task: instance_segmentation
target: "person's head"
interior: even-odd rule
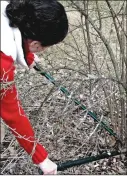
[[[62,41],[66,36],[68,31],[68,21],[67,16],[65,12],[65,10],[62,4],[61,4],[56,0],[10,0],[10,2],[7,6],[6,11],[6,13],[10,21],[10,26],[13,27],[18,27],[22,34],[23,38],[27,40],[29,43],[30,49],[31,49],[33,53],[35,51],[37,47],[39,49],[36,51],[40,51],[42,47],[44,48],[58,43]]]

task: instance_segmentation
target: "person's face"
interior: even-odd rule
[[[30,52],[34,53],[43,51],[48,47],[43,47],[39,41],[36,41],[28,40],[28,47]]]

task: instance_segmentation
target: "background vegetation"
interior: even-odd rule
[[[107,151],[111,151],[117,149],[122,150],[127,147],[127,117],[126,106],[127,102],[126,98],[127,88],[127,74],[126,76],[127,62],[126,54],[127,34],[126,30],[127,20],[126,16],[127,6],[126,1],[111,1],[107,0],[81,1],[68,0],[66,1],[59,1],[65,6],[69,21],[69,34],[63,42],[48,49],[43,53],[37,54],[41,59],[41,63],[44,70],[52,75],[58,83],[58,87],[54,86],[47,80],[32,69],[28,72],[21,69],[17,68],[18,72],[16,79],[17,86],[23,106],[34,128],[38,140],[45,146],[49,153],[49,156],[53,161],[60,162],[81,157],[93,155]],[[4,127],[2,131],[1,156],[2,160],[1,165],[2,174],[25,174],[30,175],[38,174],[38,168],[32,164],[31,159],[20,147],[3,122]],[[71,168],[59,173],[60,174],[126,174],[126,157],[122,155],[108,159],[102,160],[78,167]],[[123,144],[121,147],[105,130],[98,128],[96,123],[87,114],[88,110],[94,112],[99,118],[107,123],[117,134]],[[62,84],[70,91],[72,96],[74,96],[83,103],[87,107],[87,111],[82,111],[80,107],[75,106],[73,102],[62,94],[59,89]]]

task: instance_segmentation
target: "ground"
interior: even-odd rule
[[[43,53],[38,54],[41,60],[41,64],[44,70],[56,79],[57,86],[53,86],[52,83],[33,69],[26,71],[17,66],[16,84],[23,107],[31,122],[38,140],[44,145],[48,152],[50,157],[54,162],[59,163],[80,158],[103,153],[104,151],[123,150],[125,147],[125,142],[123,138],[123,146],[121,146],[103,129],[95,123],[93,119],[88,115],[88,111],[94,112],[98,118],[104,121],[117,133],[118,137],[121,137],[120,124],[121,126],[121,109],[119,110],[120,95],[117,83],[110,78],[115,76],[114,68],[112,62],[103,42],[91,26],[90,31],[91,39],[94,56],[94,62],[91,61],[91,73],[89,66],[88,54],[81,25],[80,13],[76,11],[70,11],[70,7],[66,7],[70,26],[69,33],[66,39],[61,43],[48,49]],[[11,175],[15,174],[20,175],[38,175],[38,167],[32,163],[31,159],[18,144],[14,137],[6,126],[2,127],[1,158],[1,174],[7,174]],[[70,174],[111,175],[118,174],[122,175],[126,173],[125,158],[125,154],[109,158],[65,170],[57,173],[60,174]],[[121,62],[119,58],[120,53],[113,24],[104,2],[99,2],[102,16],[106,16],[102,21],[102,31],[109,43],[115,56],[115,61],[119,68],[117,71],[121,72]],[[61,85],[67,88],[71,94],[71,96],[76,98],[87,107],[87,111],[83,111],[80,107],[75,105],[71,98],[67,98],[60,90]],[[96,7],[94,3],[90,7],[90,16],[96,25],[99,25],[98,20],[95,15],[96,13]],[[114,9],[120,8],[122,2],[118,1],[116,4],[112,1],[112,5]],[[87,29],[84,27],[85,33]]]

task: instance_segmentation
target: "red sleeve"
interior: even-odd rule
[[[30,52],[29,51],[26,55],[26,58],[28,66],[32,65],[32,64],[34,61],[34,54]]]
[[[42,162],[46,158],[48,154],[44,147],[36,141],[35,137],[34,136],[34,132],[30,123],[21,105],[15,85],[14,86],[14,82],[12,85],[5,89],[0,90],[0,102],[1,104],[0,115],[5,122],[9,127],[14,135],[15,135],[19,143],[30,156],[30,154],[32,155],[32,159],[35,164],[38,164]],[[15,71],[14,63],[12,58],[5,55],[6,54],[1,53],[1,63],[0,68],[1,66],[0,78],[0,82],[2,83],[12,81],[14,81],[14,69]]]
[[[33,53],[29,51],[28,41],[27,40],[23,40],[24,49],[25,53],[25,55],[27,62],[28,66],[29,66],[33,63],[34,59],[34,54]]]

